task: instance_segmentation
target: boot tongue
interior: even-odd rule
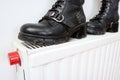
[[[79,6],[83,4],[84,2],[84,0],[65,0],[67,1]]]
[[[101,0],[104,2],[112,2],[114,0]]]

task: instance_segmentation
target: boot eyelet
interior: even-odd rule
[[[54,12],[50,12],[49,15],[50,16],[52,17],[55,16],[56,13]]]

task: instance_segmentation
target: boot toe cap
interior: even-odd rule
[[[27,34],[29,34],[39,36],[52,36],[61,35],[62,33],[66,33],[64,32],[66,31],[64,27],[60,25],[56,26],[47,25],[43,24],[26,24],[22,26],[20,30],[20,32]]]
[[[37,34],[39,34],[37,32],[39,31],[37,30],[41,30],[37,27],[40,27],[36,24],[27,23],[29,24],[25,24],[21,27],[20,32],[28,34],[34,34],[32,35]]]
[[[89,34],[93,34],[97,35],[105,33],[104,32],[104,27],[101,23],[93,22],[88,22],[87,25],[87,33]]]

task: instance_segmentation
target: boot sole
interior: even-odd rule
[[[70,34],[62,37],[54,36],[41,36],[28,34],[20,32],[18,36],[19,39],[24,41],[27,42],[31,42],[35,44],[39,45],[39,44],[44,46],[48,45],[47,46],[51,45],[56,44],[64,43],[69,41],[71,37],[74,38],[80,39],[86,37],[87,36],[86,33],[86,25],[84,24],[78,26],[79,29],[75,29],[75,30],[71,32],[70,30]]]

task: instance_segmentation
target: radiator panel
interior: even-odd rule
[[[30,69],[31,76],[31,80],[120,80],[120,43],[119,41],[106,45],[102,46],[98,48],[93,49],[86,52],[70,56],[56,61],[46,64],[34,68],[34,67]]]
[[[18,78],[17,80],[120,80],[120,33],[114,33],[116,34],[108,33],[106,35],[100,36],[90,36],[90,34],[87,38],[78,40],[79,39],[73,39],[67,43],[56,45],[45,47],[37,45],[35,46],[31,44],[27,43],[20,42],[20,41],[14,43],[20,56],[21,61],[21,65],[18,64],[16,70],[16,71]]]

